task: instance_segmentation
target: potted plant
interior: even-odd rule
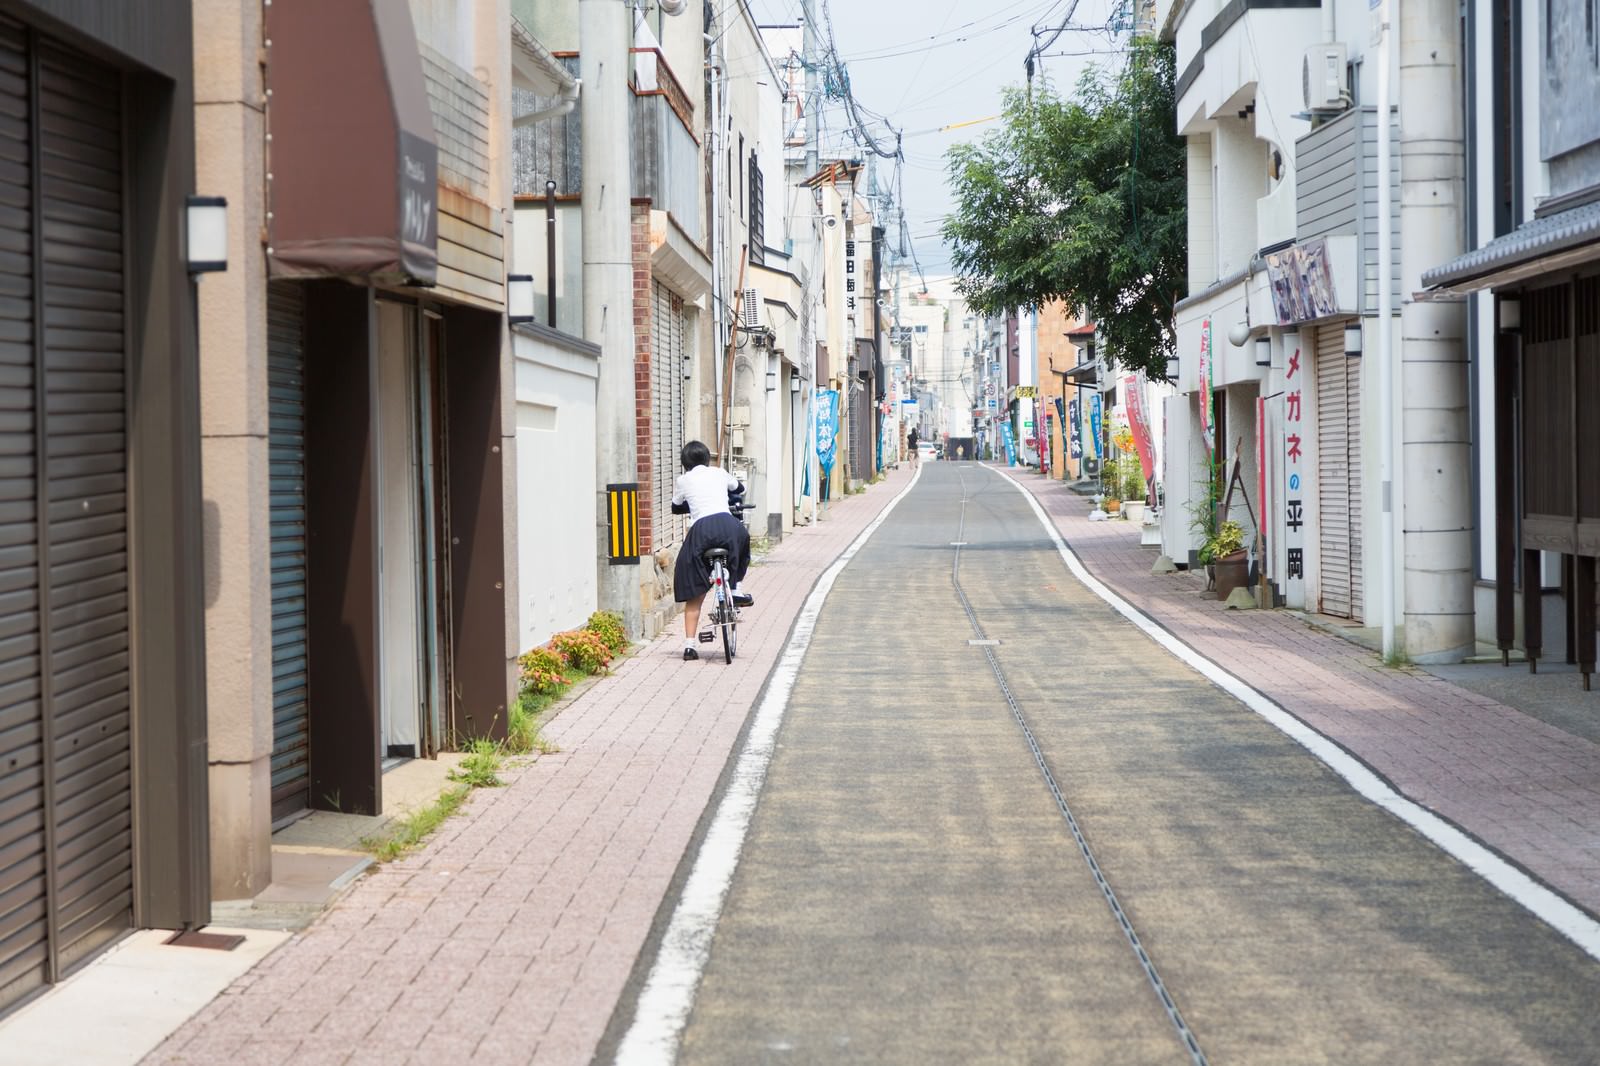
[[[1141,462],[1137,455],[1128,455],[1123,457],[1122,462],[1127,468],[1124,474],[1122,487],[1123,497],[1122,511],[1128,520],[1136,523],[1141,521],[1146,504],[1146,485],[1143,475]]]
[[[1206,541],[1199,553],[1200,560],[1206,565],[1208,577],[1208,589],[1214,589],[1218,599],[1225,599],[1236,587],[1242,587],[1248,583],[1248,559],[1244,549],[1244,529],[1238,522],[1230,520],[1222,523],[1215,534]]]

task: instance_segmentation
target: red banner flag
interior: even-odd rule
[[[1153,478],[1155,469],[1153,445],[1144,393],[1144,382],[1142,376],[1128,375],[1123,380],[1124,404],[1128,415],[1129,425],[1140,460],[1144,478],[1147,483]]]

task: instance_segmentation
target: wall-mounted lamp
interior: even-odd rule
[[[1497,302],[1498,316],[1498,327],[1501,332],[1512,334],[1519,333],[1521,328],[1520,305],[1520,297],[1500,297]]]
[[[507,275],[507,312],[509,322],[513,325],[533,322],[536,295],[533,276],[524,274]]]
[[[186,199],[186,253],[188,269],[191,274],[226,271],[227,267],[226,201],[223,197],[191,195]]]
[[[1255,340],[1255,364],[1259,367],[1270,367],[1272,362],[1272,344],[1269,337],[1260,337]]]
[[[1167,357],[1165,369],[1165,377],[1168,382],[1175,383],[1178,379],[1180,372],[1181,362],[1177,354]]]
[[[1363,335],[1361,323],[1357,320],[1346,324],[1344,328],[1344,347],[1346,356],[1356,358],[1362,356],[1363,346]]]
[[[801,380],[800,376],[797,372],[790,377],[790,390],[791,394],[799,394],[801,390]]]

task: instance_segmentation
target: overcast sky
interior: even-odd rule
[[[945,152],[955,143],[978,140],[998,123],[988,122],[942,132],[938,128],[999,114],[1002,87],[1024,84],[1024,60],[1033,42],[1032,27],[1055,29],[1066,16],[1074,0],[828,0],[836,41],[857,100],[905,132],[904,200],[908,225],[923,269],[930,275],[948,271],[950,258],[937,232],[952,206],[944,162]],[[1118,62],[1120,55],[1062,55],[1058,53],[1106,52],[1118,47],[1106,33],[1068,31],[1047,48],[1041,72],[1057,87],[1073,86],[1085,64]],[[799,23],[802,0],[747,0],[761,24]],[[1115,0],[1078,0],[1072,25],[1104,26],[1117,6]],[[835,104],[823,113],[826,126],[837,131],[847,126],[842,109]],[[894,167],[890,162],[879,166],[879,182],[888,184]],[[823,0],[816,0],[819,19],[823,16]]]

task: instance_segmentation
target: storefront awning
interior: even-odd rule
[[[1433,294],[1462,294],[1507,286],[1530,277],[1570,267],[1583,262],[1600,259],[1600,201],[1547,215],[1524,224],[1481,248],[1468,252],[1422,276],[1422,286]]]
[[[433,285],[437,276],[437,149],[415,32],[407,4],[383,0],[277,0],[265,9],[267,48],[268,208],[269,271],[277,277],[352,277],[392,283]]]

